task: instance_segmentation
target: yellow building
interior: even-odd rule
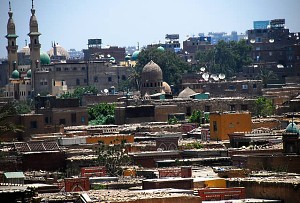
[[[250,113],[246,112],[238,113],[231,113],[227,112],[229,113],[211,113],[210,116],[210,139],[213,140],[227,140],[229,139],[228,134],[235,132],[251,132],[252,128],[251,125],[252,125]]]

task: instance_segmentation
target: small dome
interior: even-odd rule
[[[48,54],[44,52],[40,52],[40,61],[41,65],[49,65],[50,63],[50,58]]]
[[[26,45],[26,46],[22,48],[20,52],[25,54],[26,55],[30,55],[30,49],[28,45]]]
[[[168,94],[172,94],[172,92],[171,88],[168,83],[164,82],[162,83],[163,89],[163,91]]]
[[[297,125],[293,122],[291,123],[287,126],[286,131],[288,133],[296,133],[300,134],[300,131]]]
[[[137,61],[140,51],[134,51],[132,55],[131,60],[135,61],[136,59]]]
[[[196,92],[191,89],[188,87],[187,86],[184,90],[179,93],[178,98],[190,98],[190,96],[196,93]]]
[[[151,60],[150,62],[145,65],[142,71],[142,81],[150,80],[153,81],[153,80],[157,81],[161,81],[163,79],[162,72],[161,68],[154,62]]]
[[[160,46],[156,49],[160,51],[165,51],[164,47]]]
[[[57,55],[58,56],[63,56],[67,59],[71,57],[70,56],[67,50],[59,44],[58,43],[54,43],[53,47],[47,52],[50,57],[55,56],[56,53]]]
[[[30,78],[31,78],[31,70],[30,68],[27,72],[27,77]]]
[[[129,61],[131,58],[131,56],[130,55],[126,55],[125,57],[125,61]]]
[[[19,79],[20,78],[20,74],[18,70],[14,70],[11,75],[12,78],[15,79]]]

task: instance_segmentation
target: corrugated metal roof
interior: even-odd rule
[[[25,178],[25,176],[23,172],[5,172],[4,174],[5,178],[9,179],[14,178]]]

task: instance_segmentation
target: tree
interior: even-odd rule
[[[193,123],[197,123],[200,124],[202,122],[203,112],[196,110],[195,109],[192,113],[192,114],[189,118],[189,122]]]
[[[196,54],[195,59],[199,61],[199,63],[208,66],[209,72],[216,74],[220,73],[224,73],[228,76],[233,76],[237,73],[242,71],[242,66],[246,66],[251,64],[252,60],[250,56],[251,46],[247,45],[246,40],[241,40],[237,42],[233,41],[227,42],[220,40],[214,48],[207,51],[198,51]]]
[[[263,116],[263,117],[272,115],[274,112],[275,108],[273,104],[271,99],[268,99],[264,97],[259,97],[255,102],[254,111],[254,115],[257,116]]]
[[[98,150],[98,158],[97,160],[99,165],[105,166],[106,168],[107,173],[111,176],[118,176],[122,175],[122,166],[127,166],[131,163],[131,159],[125,151],[125,145],[123,141],[122,144],[114,145],[110,145],[100,144],[100,146]]]
[[[143,67],[149,62],[152,60],[157,64],[159,65],[162,70],[163,74],[164,81],[171,85],[171,84],[175,86],[181,84],[181,80],[182,74],[190,70],[191,66],[180,58],[179,56],[172,52],[168,50],[163,51],[159,50],[156,48],[150,48],[141,51],[138,57],[138,61],[135,67],[136,69],[136,79],[140,79],[140,76],[142,72]]]
[[[110,124],[114,124],[115,118],[114,120],[114,115],[115,105],[113,104],[103,103],[99,103],[88,108],[89,122],[90,125],[95,125]]]
[[[97,91],[96,87],[92,86],[89,86],[85,87],[77,87],[74,91],[73,93],[68,92],[62,95],[61,94],[61,98],[77,98],[82,99],[82,96],[85,94],[96,94],[98,93],[98,89]]]
[[[262,85],[263,83],[264,88],[267,88],[267,85],[270,80],[274,80],[277,79],[277,75],[272,71],[268,70],[264,68],[263,67],[260,71],[260,74],[259,72],[258,78],[262,80]]]
[[[13,121],[12,123],[12,118],[17,115],[17,112],[15,103],[9,102],[0,108],[0,136],[6,133],[11,132],[20,132],[22,131],[22,127],[21,126],[17,126]]]

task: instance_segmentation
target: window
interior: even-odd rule
[[[82,67],[81,70],[83,71],[87,68],[84,67]]]
[[[243,91],[244,90],[248,89],[248,85],[247,84],[243,84],[242,87]]]
[[[206,105],[205,106],[205,112],[210,112],[211,107]]]
[[[77,67],[73,67],[73,70],[76,71],[77,69]]]
[[[84,79],[84,83],[87,83],[87,79]]]
[[[236,106],[234,105],[230,105],[230,111],[235,111],[236,110]]]
[[[49,122],[49,117],[45,117],[45,123],[48,124]]]
[[[85,121],[85,117],[83,115],[81,118],[81,122],[84,123]]]
[[[65,67],[64,70],[67,71],[69,70],[68,67]]]
[[[98,77],[96,76],[94,76],[94,82],[98,82]]]
[[[80,79],[77,78],[76,81],[76,85],[80,85]]]
[[[61,69],[62,68],[58,67],[57,66],[56,71],[61,71]]]
[[[37,121],[31,121],[30,124],[30,128],[33,129],[37,129]]]
[[[66,120],[64,119],[59,119],[59,125],[65,125],[66,124]]]
[[[213,129],[215,133],[217,130],[217,122],[215,121],[213,121]]]
[[[76,113],[71,113],[71,121],[72,123],[76,123]]]
[[[126,80],[126,76],[124,75],[122,75],[122,80],[125,81]]]
[[[112,82],[112,77],[108,77],[108,82]]]
[[[257,88],[257,84],[253,84],[253,89],[256,89]]]
[[[191,107],[189,106],[187,107],[186,108],[186,114],[187,116],[191,116]]]

